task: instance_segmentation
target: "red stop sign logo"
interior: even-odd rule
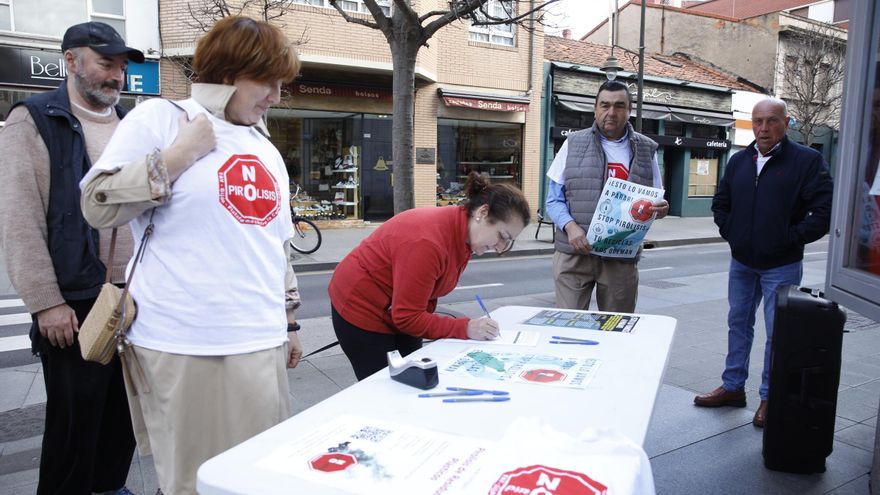
[[[566,376],[566,374],[555,370],[541,369],[533,369],[522,373],[522,378],[529,381],[543,383],[559,381],[563,380]]]
[[[647,221],[652,217],[653,213],[651,210],[652,204],[651,202],[645,199],[640,199],[632,203],[630,210],[630,215],[635,221],[643,223]]]
[[[310,460],[309,463],[310,468],[317,471],[328,472],[336,472],[345,470],[353,465],[357,464],[357,460],[353,455],[344,453],[326,453],[317,456]]]
[[[280,210],[280,189],[275,178],[256,155],[237,154],[232,156],[218,169],[219,193],[220,203],[229,211],[236,220],[243,224],[250,224],[265,226],[277,216]]]
[[[489,491],[489,495],[499,495],[509,493],[522,493],[532,495],[577,495],[592,494],[603,495],[607,493],[607,487],[581,473],[539,465],[533,465],[504,473],[493,485]]]

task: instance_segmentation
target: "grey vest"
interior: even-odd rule
[[[587,232],[608,173],[607,160],[601,144],[600,136],[596,123],[592,127],[570,134],[567,139],[568,145],[565,172],[565,195],[570,215]],[[631,125],[627,124],[629,142],[632,152],[632,157],[629,167],[628,181],[649,187],[653,186],[652,160],[658,147],[657,143],[641,134],[635,132]],[[558,251],[570,254],[576,254],[569,244],[566,233],[560,230],[555,237],[555,247]],[[638,261],[641,250],[634,259],[615,258],[620,261]]]

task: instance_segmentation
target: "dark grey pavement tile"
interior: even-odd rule
[[[762,435],[753,426],[748,425],[707,438],[700,442],[652,458],[651,463],[658,495],[672,494],[679,495],[734,495],[744,494],[805,495],[822,494],[840,487],[868,473],[871,463],[871,454],[861,449],[836,441],[834,445],[834,452],[826,460],[827,472],[820,474],[804,475],[771,471],[764,467],[762,453]]]
[[[663,382],[667,384],[680,387],[684,387],[690,384],[699,383],[712,377],[710,376],[701,374],[673,367],[667,367],[664,374]]]
[[[858,447],[873,453],[875,434],[875,427],[861,423],[857,423],[849,427],[836,431],[834,439],[852,446]]]
[[[826,493],[826,495],[865,495],[869,493],[869,481],[870,477],[866,474],[837,488]]]
[[[647,434],[644,446],[646,452],[651,457],[678,449],[712,436],[717,435],[751,422],[753,412],[743,408],[704,408],[696,407],[693,403],[694,394],[690,391],[667,385],[662,385]]]
[[[30,469],[32,470],[22,471],[0,476],[0,495],[32,495],[36,493],[38,474],[38,469]]]
[[[0,413],[0,442],[8,442],[28,438],[42,434],[44,425],[46,404],[42,403],[31,406],[19,408],[6,411]]]
[[[39,468],[40,452],[40,448],[17,452],[0,457],[0,476]]]
[[[857,422],[863,422],[873,417],[877,416],[878,406],[878,398],[871,393],[855,388],[851,388],[839,391],[836,415]]]

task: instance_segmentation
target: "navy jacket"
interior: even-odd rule
[[[89,226],[81,213],[79,181],[91,167],[81,123],[72,115],[66,80],[57,89],[38,94],[18,103],[27,107],[35,124],[46,144],[50,159],[50,186],[47,218],[48,246],[59,288],[66,301],[96,298],[105,279],[106,268],[99,258],[99,242],[98,231]],[[115,109],[120,119],[125,115],[126,109],[117,105]]]
[[[766,163],[760,175],[756,174],[757,152],[753,144],[731,156],[712,202],[715,223],[719,226],[721,236],[729,243],[733,259],[756,270],[774,268],[802,260],[804,245],[819,239],[829,231],[833,188],[828,165],[817,151],[791,141],[785,136],[779,148]]]

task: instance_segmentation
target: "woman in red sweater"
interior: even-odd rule
[[[438,299],[454,289],[472,254],[481,255],[489,251],[500,252],[506,251],[530,220],[530,209],[521,191],[507,184],[490,184],[487,178],[472,171],[464,187],[467,200],[460,206],[412,209],[399,214],[383,224],[342,260],[336,269],[329,285],[333,324],[339,343],[352,365],[357,378],[361,380],[387,366],[387,352],[397,350],[404,356],[422,347],[422,339],[451,338],[489,340],[498,336],[498,323],[490,319],[451,318],[434,314]]]

